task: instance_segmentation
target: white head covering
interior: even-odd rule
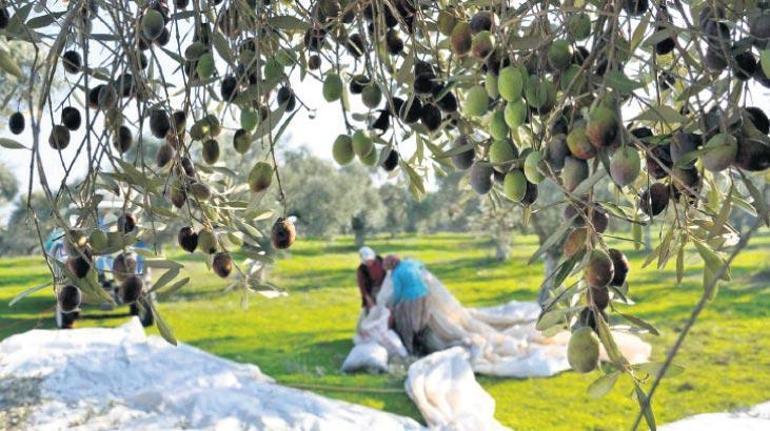
[[[363,247],[359,249],[359,254],[362,262],[367,262],[367,261],[376,259],[376,255],[375,251],[371,248],[366,246]]]

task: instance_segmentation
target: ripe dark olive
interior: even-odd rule
[[[656,179],[665,178],[673,165],[671,157],[671,152],[669,143],[655,146],[651,150],[651,154],[646,155],[646,164],[647,170],[650,176]]]
[[[610,300],[609,291],[608,287],[593,288],[589,288],[592,304],[600,310],[605,310],[609,304]]]
[[[386,36],[386,42],[389,52],[393,55],[397,55],[401,53],[404,48],[404,44],[403,40],[399,37],[397,32],[393,30],[389,30]]]
[[[538,196],[538,188],[536,184],[527,181],[526,186],[526,190],[524,196],[521,201],[524,206],[533,204],[536,200]]]
[[[316,70],[320,68],[321,64],[321,57],[316,54],[312,54],[308,59],[308,68],[311,70]]]
[[[624,7],[625,11],[631,15],[641,15],[648,11],[649,5],[649,0],[625,0]]]
[[[673,51],[676,47],[676,43],[674,37],[668,37],[655,44],[655,50],[658,55],[665,55]],[[663,31],[666,27],[659,26],[658,31]]]
[[[577,325],[581,327],[587,327],[592,328],[596,332],[598,331],[597,320],[596,312],[590,307],[585,307],[581,312],[578,318]],[[599,312],[604,320],[607,321],[606,311],[600,310]]]
[[[68,50],[62,54],[62,63],[64,68],[66,72],[73,74],[80,72],[82,67],[82,59],[80,54],[76,51]]]
[[[168,143],[165,143],[159,147],[156,153],[156,163],[159,168],[164,168],[170,163],[174,156],[175,152],[174,148]]]
[[[152,133],[156,138],[161,139],[165,138],[171,126],[168,115],[164,110],[158,109],[153,109],[150,113],[149,119],[150,123],[150,129]]]
[[[136,258],[132,255],[127,253],[120,253],[114,258],[112,267],[113,277],[119,282],[121,282],[130,276],[136,274],[137,264]]]
[[[67,259],[66,264],[69,270],[78,278],[82,278],[86,276],[89,271],[91,267],[91,263],[90,252],[84,250],[79,254],[71,256]]]
[[[237,96],[238,92],[238,82],[236,77],[232,75],[228,75],[223,78],[221,84],[220,93],[223,100],[227,101],[231,101]]]
[[[441,112],[437,106],[433,104],[425,104],[422,108],[421,112],[420,119],[423,125],[425,125],[428,130],[433,131],[437,130],[440,127],[442,119]]]
[[[24,115],[20,112],[14,112],[10,117],[8,122],[10,131],[16,135],[22,133],[25,127],[25,120]]]
[[[737,141],[738,147],[735,159],[735,165],[745,170],[752,171],[763,171],[770,168],[770,145],[763,141],[746,137],[742,137]]]
[[[757,68],[760,67],[756,58],[750,51],[745,51],[734,56],[734,61],[733,68],[736,78],[744,81],[749,79],[754,75]]]
[[[115,135],[113,143],[114,147],[118,152],[122,154],[128,151],[131,147],[133,143],[133,137],[130,129],[122,124],[118,129]]]
[[[130,73],[125,73],[116,78],[116,86],[119,90],[120,95],[123,97],[132,97],[135,93],[135,89],[136,89],[133,77]]]
[[[598,249],[594,249],[592,252],[584,270],[584,277],[589,286],[593,288],[601,288],[607,286],[614,277],[614,267],[612,261],[607,253]]]
[[[0,30],[7,28],[8,24],[9,24],[10,16],[6,8],[2,7],[1,9],[0,7]]]
[[[423,74],[416,76],[414,81],[413,86],[414,91],[418,94],[427,94],[431,93],[434,87],[433,76],[429,74]]]
[[[216,274],[222,278],[227,278],[231,273],[233,268],[233,264],[231,256],[225,252],[220,252],[215,254],[212,263],[212,268]]]
[[[382,166],[385,171],[390,172],[394,170],[398,166],[399,156],[398,152],[394,149],[390,149],[387,156],[383,162]]]
[[[770,121],[767,116],[761,108],[757,107],[747,107],[746,110],[749,115],[749,118],[757,130],[758,130],[764,134],[770,133]]]
[[[49,136],[49,145],[53,148],[59,150],[65,149],[69,144],[70,140],[70,136],[69,129],[62,125],[55,125],[52,129],[51,133]]]
[[[349,89],[352,94],[360,94],[366,86],[370,83],[370,79],[363,75],[356,75],[351,78],[351,80],[349,85]]]
[[[58,305],[62,312],[67,313],[75,311],[81,303],[82,297],[80,289],[73,285],[66,285],[61,287],[58,293],[57,298]]]
[[[399,109],[399,115],[403,121],[409,124],[413,123],[419,120],[422,112],[422,105],[420,101],[416,97],[412,99],[410,106],[408,101],[404,102]]]
[[[621,287],[625,282],[630,268],[628,260],[622,252],[613,248],[608,249],[609,255],[612,260],[615,271],[614,276],[610,284],[612,286]]]
[[[123,303],[126,304],[134,303],[141,296],[144,286],[143,280],[138,275],[131,275],[122,282],[119,288],[120,297]]]
[[[358,33],[356,33],[349,36],[347,41],[345,45],[348,51],[353,57],[357,58],[361,56],[365,51],[365,46],[363,37]]]
[[[324,29],[318,27],[314,27],[307,30],[304,36],[304,42],[308,49],[312,51],[319,51],[323,45],[323,43],[326,33]]]
[[[117,223],[118,231],[123,233],[127,233],[131,232],[135,229],[136,225],[136,219],[134,215],[130,213],[122,213],[118,218]]]
[[[278,218],[275,223],[272,229],[271,238],[273,246],[278,249],[285,249],[290,247],[294,242],[296,238],[296,230],[294,225],[290,220],[283,218]]]
[[[88,106],[95,109],[99,107],[99,94],[104,85],[102,84],[88,90],[87,99]]]
[[[190,158],[185,156],[181,158],[180,163],[181,167],[185,174],[186,175],[191,178],[195,177],[195,168],[193,163]]]
[[[178,234],[178,242],[181,248],[189,253],[194,252],[197,247],[198,243],[198,235],[191,227],[187,226],[182,228],[181,228]]]
[[[390,126],[390,115],[391,117],[390,111],[384,109],[380,111],[380,113],[376,120],[369,126],[373,129],[377,129],[383,132],[387,131]]]
[[[81,124],[81,115],[78,109],[71,106],[69,106],[62,109],[61,116],[61,121],[64,126],[68,129],[72,131],[78,130]]]
[[[665,209],[668,204],[670,194],[668,186],[662,183],[653,183],[650,187],[641,194],[640,203],[640,209],[646,214],[651,217],[660,214]]]
[[[460,153],[453,155],[451,159],[452,163],[457,169],[464,170],[469,168],[473,165],[475,154],[473,146],[470,147],[470,148]],[[470,142],[466,135],[461,135],[455,139],[452,145],[453,148],[457,148],[467,146]]]
[[[279,89],[276,96],[278,104],[286,106],[286,111],[293,111],[296,106],[296,97],[293,91],[288,87],[284,86]]]
[[[167,27],[166,29],[164,26],[164,28],[160,35],[155,41],[159,46],[163,46],[167,45],[170,42],[171,34]]]
[[[588,214],[595,231],[599,233],[603,233],[607,229],[609,222],[609,217],[604,209],[599,204],[595,204],[593,207],[588,209]]]
[[[478,33],[482,31],[491,31],[494,23],[494,17],[491,11],[480,11],[471,18],[470,25],[471,30],[474,34]]]
[[[444,94],[440,98],[436,100],[436,104],[443,112],[447,113],[451,113],[456,112],[458,108],[458,104],[456,96],[450,91]],[[440,94],[435,96],[438,97]]]

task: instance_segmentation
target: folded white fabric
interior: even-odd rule
[[[495,430],[504,430],[508,429],[494,419],[495,401],[477,382],[470,364],[468,351],[460,347],[455,347],[450,349],[434,353],[417,361],[410,366],[405,384],[406,391],[418,407],[431,429],[460,431]]]

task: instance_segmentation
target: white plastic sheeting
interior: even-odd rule
[[[506,377],[547,377],[570,368],[565,355],[570,333],[564,332],[551,337],[544,337],[534,326],[541,308],[536,303],[513,301],[502,305],[480,309],[464,308],[436,277],[426,270],[423,275],[430,291],[427,305],[430,315],[428,322],[434,342],[445,348],[460,346],[467,350],[472,368],[476,373]],[[380,291],[375,308],[359,322],[357,334],[354,338],[354,343],[387,341],[389,351],[401,351],[404,347],[394,348],[392,333],[388,328],[387,309],[382,305],[388,303],[392,290],[392,282],[388,273]],[[614,331],[614,335],[621,350],[632,363],[647,362],[651,353],[651,346],[635,335]]]
[[[41,403],[32,407],[26,428],[37,430],[140,430],[155,429],[268,430],[417,430],[423,428],[414,420],[275,384],[254,365],[239,364],[184,345],[175,348],[156,336],[146,337],[140,323],[136,319],[116,329],[90,328],[63,331],[35,330],[12,336],[0,342],[0,379],[40,378]]]
[[[494,419],[495,401],[477,382],[470,364],[468,351],[458,346],[450,349],[434,353],[417,361],[410,366],[405,386],[408,394],[418,406],[424,418],[432,429],[451,431],[508,430]]]
[[[423,275],[430,292],[427,304],[430,315],[428,322],[434,343],[444,348],[412,364],[409,369],[406,390],[430,427],[457,431],[488,429],[503,429],[494,418],[495,402],[476,381],[474,373],[506,377],[547,377],[569,369],[566,352],[570,334],[566,331],[551,337],[544,337],[534,326],[541,309],[537,303],[513,301],[499,306],[476,309],[463,307],[435,276],[425,269]],[[377,299],[377,306],[360,319],[354,339],[355,346],[346,362],[354,356],[357,361],[366,362],[361,356],[364,345],[368,350],[373,342],[388,343],[387,350],[393,355],[403,356],[403,346],[394,347],[393,331],[388,329],[388,311],[384,304],[388,304],[393,290],[392,282],[388,273]],[[633,364],[649,361],[651,346],[635,335],[614,331],[614,335],[620,349]],[[374,364],[379,358],[370,358]]]
[[[732,412],[701,414],[689,417],[673,423],[668,424],[659,428],[662,431],[764,431],[770,430],[770,402],[765,402],[747,410]]]

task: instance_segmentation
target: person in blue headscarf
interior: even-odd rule
[[[430,317],[430,311],[427,305],[429,290],[424,278],[424,265],[416,260],[410,259],[401,260],[393,254],[385,258],[384,265],[386,269],[391,271],[391,279],[393,290],[389,303],[392,312],[394,329],[401,339],[405,347],[410,354],[419,355],[430,353],[428,346],[424,343]]]

